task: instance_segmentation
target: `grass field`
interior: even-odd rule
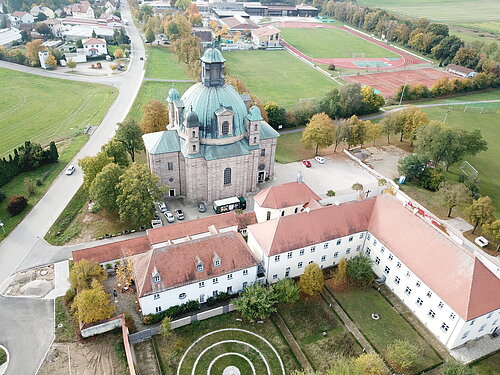
[[[77,329],[75,320],[72,317],[69,310],[69,307],[65,305],[64,296],[55,298],[55,342],[76,342],[78,338],[76,333],[78,329]],[[60,323],[62,326],[59,327]]]
[[[285,51],[238,51],[223,54],[227,61],[226,68],[230,75],[243,80],[250,92],[264,102],[273,101],[290,110],[303,98],[318,98],[322,96],[331,88],[338,87],[336,83],[302,62]]]
[[[418,345],[421,350],[415,365],[413,369],[413,373],[418,373],[443,361],[432,348],[414,329],[409,323],[400,316],[384,298],[384,297],[375,290],[371,288],[351,288],[342,292],[334,292],[335,298],[363,334],[383,357],[388,345],[399,339],[406,339],[413,343]],[[375,321],[370,317],[373,312],[379,313],[380,319]]]
[[[192,79],[185,64],[179,62],[175,53],[173,47],[159,46],[146,46],[147,59],[145,76],[146,78],[169,79]]]
[[[422,101],[422,103],[415,103],[416,105],[421,104],[432,104],[445,103],[449,101],[458,102],[472,101],[495,100],[500,100],[500,89],[492,89],[494,90],[489,90],[481,92],[475,93],[463,94],[451,97],[444,99],[435,99]]]
[[[0,68],[0,96],[1,100],[0,113],[0,129],[2,133],[0,140],[0,156],[4,156],[20,145],[26,140],[34,141],[46,146],[52,140],[60,140],[73,137],[81,132],[83,128],[89,124],[94,125],[99,125],[109,107],[116,97],[117,89],[106,86],[54,79],[27,74]]]
[[[400,56],[392,52],[341,29],[325,28],[281,28],[281,34],[284,39],[300,51],[313,58],[351,58],[353,52],[363,52],[367,58],[396,58]]]
[[[284,365],[287,374],[291,373],[299,367],[296,360],[287,344],[278,329],[270,319],[266,319],[263,324],[253,324],[235,321],[240,316],[235,313],[222,315],[177,329],[166,339],[158,335],[154,337],[159,353],[160,365],[164,374],[175,374],[181,358],[191,344],[206,334],[220,329],[237,328],[250,331],[268,340],[277,351]],[[260,339],[250,334],[239,331],[224,331],[209,336],[198,343],[188,352],[181,368],[181,375],[190,374],[196,359],[201,352],[212,344],[227,340],[236,340],[248,343],[259,349],[268,361],[272,374],[281,374],[281,368],[278,360],[272,349]],[[257,374],[266,374],[266,369],[260,356],[251,348],[239,343],[220,343],[207,351],[201,358],[197,366],[196,374],[206,374],[208,366],[215,356],[230,352],[243,354],[254,364]],[[242,374],[252,374],[246,361],[235,355],[227,355],[214,362],[213,373],[221,374],[225,366],[234,365],[248,371],[242,372]]]
[[[496,353],[486,358],[475,363],[471,366],[476,372],[477,375],[494,375],[498,374],[500,367],[500,352],[496,352]]]

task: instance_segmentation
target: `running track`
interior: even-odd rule
[[[323,28],[331,28],[340,29],[381,47],[399,55],[401,59],[395,60],[391,60],[384,58],[313,58],[306,55],[292,46],[284,40],[282,40],[282,44],[293,52],[310,61],[315,63],[328,65],[333,63],[335,66],[350,69],[371,70],[376,71],[389,70],[397,68],[401,68],[412,65],[426,63],[426,61],[420,59],[410,54],[388,45],[384,43],[360,33],[345,27],[324,24],[320,23],[298,22],[279,22],[274,24],[275,26],[283,28],[315,28],[320,25]],[[379,67],[360,67],[353,62],[356,61],[380,61],[388,64],[391,66]]]

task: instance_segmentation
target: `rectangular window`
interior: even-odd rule
[[[439,302],[438,304],[438,308],[440,308],[440,309],[444,307],[444,303],[443,302]]]
[[[280,255],[276,255],[274,259],[275,262],[279,262],[280,258]]]
[[[213,278],[213,284],[217,284],[218,282],[218,278]]]
[[[276,275],[275,273],[272,277],[273,279],[277,279],[278,277],[277,273]]]
[[[375,262],[378,266],[380,263],[380,258],[378,257],[375,258]]]
[[[298,262],[298,266],[296,267],[301,268],[303,267],[303,262]]]
[[[360,233],[359,238],[362,239],[364,238],[364,233]]]
[[[394,279],[394,281],[398,286],[400,282],[400,279],[397,275]]]
[[[480,327],[479,332],[483,331],[486,325],[487,324],[484,324]]]
[[[416,284],[417,287],[420,287],[421,286],[421,282],[419,281],[417,281]]]
[[[321,258],[322,263],[323,262],[326,261],[326,255],[323,255]]]
[[[350,254],[351,250],[351,248],[347,248],[346,250],[346,254]]]
[[[387,266],[385,266],[384,273],[389,274],[390,270],[391,269]]]
[[[353,236],[350,236],[348,240],[350,242],[354,241],[353,240]]]
[[[372,249],[367,248],[365,252],[366,255],[369,256],[370,256],[371,250]]]
[[[417,298],[416,303],[417,305],[422,306],[423,302],[424,301],[420,298]]]
[[[407,270],[406,277],[410,277],[411,275],[412,274],[408,271]]]
[[[427,297],[431,298],[432,296],[432,292],[430,291],[427,292]]]
[[[397,262],[397,268],[401,268],[401,263],[399,262]]]
[[[302,249],[301,248],[300,253],[301,256],[304,255],[305,251],[306,250]]]
[[[243,276],[248,275],[248,270],[243,270],[243,275],[245,275]]]
[[[462,339],[468,338],[467,337],[469,333],[469,331],[467,331],[463,334]]]
[[[327,243],[324,244],[324,249],[328,249],[329,244]]]
[[[162,310],[161,306],[157,306],[155,309],[156,313],[158,313],[162,311]]]
[[[201,288],[205,286],[204,282],[199,282],[199,288]]]
[[[227,289],[227,293],[232,293],[232,286],[228,286]]]
[[[168,162],[167,165],[167,169],[171,171],[172,169],[173,171],[173,162]]]
[[[435,316],[435,312],[433,310],[429,310],[428,315],[429,317],[434,318]]]
[[[442,323],[441,328],[444,332],[447,332],[449,330],[449,326],[445,323]]]
[[[287,259],[291,259],[292,257],[292,252],[288,252],[287,257]]]
[[[338,239],[336,243],[336,245],[340,245],[341,243],[341,239]]]
[[[261,149],[261,153],[260,154],[262,157],[266,155],[266,150],[265,149]]]
[[[371,239],[371,235],[369,233],[367,236],[367,240],[369,241]]]
[[[451,313],[449,317],[451,320],[454,320],[456,316],[456,314],[452,313]]]
[[[310,249],[311,253],[313,253],[315,252],[315,246],[311,246],[311,251]]]
[[[405,289],[405,293],[408,295],[412,294],[411,293],[411,288],[407,287]]]
[[[339,253],[337,252],[334,253],[334,258],[337,258]]]
[[[470,322],[470,326],[472,326],[474,324],[475,320],[473,320]]]
[[[247,287],[248,283],[249,282],[243,282],[242,285],[242,289],[245,289]]]
[[[385,248],[383,246],[381,249],[381,253],[384,253],[385,252]]]
[[[391,262],[393,259],[393,255],[391,254],[389,254],[388,258]]]
[[[486,320],[487,319],[488,319],[492,317],[493,313],[494,312],[490,312],[487,316]]]
[[[356,250],[358,253],[361,249],[361,245],[357,245]]]
[[[154,294],[154,300],[155,300],[160,298],[160,294]]]
[[[232,274],[228,274],[227,277],[228,281],[229,280],[233,279],[233,275]]]
[[[373,243],[373,244],[375,247],[378,243],[377,239],[374,238]]]

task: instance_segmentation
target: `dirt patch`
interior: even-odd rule
[[[385,145],[387,146],[369,147],[366,150],[371,154],[363,161],[368,165],[381,174],[390,179],[393,179],[399,177],[398,168],[398,161],[402,158],[408,155],[409,153],[396,146],[392,145]]]
[[[153,345],[152,338],[147,340],[136,344],[134,344],[134,350],[136,357],[137,371],[138,375],[160,375],[160,371],[158,367],[158,364]]]
[[[43,297],[49,293],[54,287],[54,265],[43,267],[17,273],[7,288],[5,294],[9,296],[28,296]]]
[[[114,345],[122,340],[120,335],[113,333],[87,339],[83,342],[63,344],[53,344],[39,372],[40,375],[66,375],[70,373],[73,375],[124,375],[128,373],[126,367],[118,357]]]

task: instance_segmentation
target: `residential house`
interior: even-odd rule
[[[105,39],[97,38],[90,38],[88,39],[83,39],[82,42],[85,53],[87,57],[91,56],[96,56],[105,55],[108,53],[107,48],[107,44]]]
[[[64,7],[64,10],[68,16],[71,16],[75,18],[88,18],[92,19],[95,18],[94,10],[92,9],[91,5],[87,0],[86,2],[85,0],[78,3],[71,4]]]
[[[218,21],[221,26],[226,26],[231,34],[237,32],[243,33],[247,33],[251,31],[259,28],[259,26],[248,18],[245,18],[239,15],[236,15],[232,17],[220,18]]]
[[[30,13],[33,17],[37,18],[39,13],[44,13],[47,18],[51,19],[55,18],[55,15],[53,11],[49,8],[45,6],[40,6],[36,5],[31,8]]]
[[[262,27],[251,32],[253,45],[258,48],[277,47],[281,47],[280,40],[281,42],[280,35],[280,30],[272,25],[267,25],[269,26]]]
[[[48,25],[52,32],[54,36],[59,37],[61,37],[64,29],[64,25],[62,23],[60,19],[48,19],[41,22],[44,23]]]
[[[29,13],[21,11],[16,11],[14,12],[8,16],[10,23],[12,27],[17,27],[22,24],[33,24],[35,21],[34,17]]]

